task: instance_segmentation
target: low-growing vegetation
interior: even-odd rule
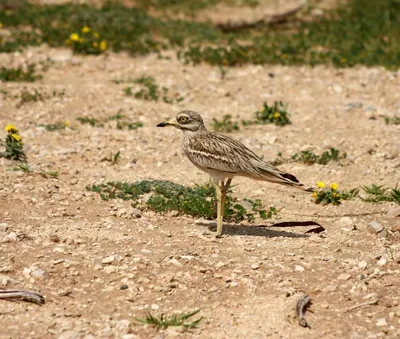
[[[400,116],[395,116],[391,117],[384,117],[385,123],[388,125],[400,125]]]
[[[269,107],[268,103],[264,102],[262,108],[255,112],[255,119],[247,121],[241,121],[244,126],[255,124],[268,124],[272,123],[278,126],[284,126],[292,123],[289,118],[290,114],[287,109],[288,108],[288,104],[281,101],[275,101],[273,105]]]
[[[63,130],[70,126],[70,122],[69,121],[65,121],[63,122],[59,122],[48,124],[41,124],[38,126],[43,127],[48,131],[54,131]]]
[[[348,200],[353,198],[358,195],[359,189],[353,189],[349,191],[341,190],[338,189],[338,183],[331,183],[328,188],[324,182],[317,182],[317,189],[312,195],[316,204],[320,204],[325,205],[329,204],[336,205],[340,205],[342,200]]]
[[[79,31],[71,33],[69,37],[66,41],[66,44],[72,47],[73,51],[76,53],[87,54],[91,54],[95,55],[103,53],[106,51],[108,46],[106,40],[102,39],[100,35],[97,31],[93,31],[89,26],[83,26]]]
[[[0,69],[0,80],[7,82],[33,82],[37,80],[42,79],[42,75],[36,73],[36,64],[32,63],[25,66],[27,67],[20,66],[16,68],[12,67],[8,68],[3,66]]]
[[[223,132],[227,133],[232,132],[236,130],[239,130],[239,124],[236,122],[232,121],[232,116],[228,114],[229,115],[224,115],[222,120],[221,121],[217,119],[213,118],[212,127],[212,129],[218,132]]]
[[[394,202],[398,204],[400,204],[400,187],[399,189],[397,185],[395,188],[391,188],[385,187],[381,185],[372,184],[371,186],[364,186],[362,187],[365,192],[368,196],[360,198],[364,201],[373,203],[377,202]]]
[[[136,318],[137,321],[143,324],[147,324],[155,327],[158,329],[165,329],[171,326],[181,326],[186,329],[195,328],[198,326],[203,317],[200,318],[191,322],[187,322],[187,320],[200,312],[200,310],[195,310],[191,312],[178,314],[174,314],[170,316],[166,316],[164,313],[159,316],[155,316],[150,313],[147,314],[145,318]]]
[[[176,97],[172,97],[168,95],[169,89],[164,86],[160,87],[156,82],[154,78],[149,76],[143,76],[133,80],[133,82],[141,87],[141,88],[134,91],[133,86],[128,86],[124,88],[124,93],[128,96],[133,96],[138,99],[146,100],[151,101],[159,101],[160,97],[165,103],[171,104],[175,102],[179,102],[183,100],[183,97],[178,96]]]
[[[132,205],[136,207],[162,213],[173,211],[177,211],[178,213],[208,219],[216,219],[216,194],[214,186],[210,184],[192,187],[187,187],[167,181],[153,181],[143,180],[132,184],[121,182],[112,182],[96,185],[88,186],[87,189],[99,193],[102,199],[106,200],[118,198],[125,200],[132,200]],[[245,199],[245,204],[251,206],[248,209],[235,198],[228,194],[226,200],[224,215],[225,220],[237,222],[244,221],[253,222],[257,216],[262,219],[270,218],[278,213],[275,207],[271,207],[267,210],[260,200],[255,200]]]
[[[306,11],[277,26],[261,22],[250,29],[245,27],[238,29],[234,32],[222,29],[211,23],[196,22],[188,19],[173,19],[168,15],[158,17],[153,15],[149,8],[166,9],[175,12],[194,12],[199,9],[216,5],[219,1],[166,0],[138,1],[135,7],[128,8],[117,2],[107,2],[101,7],[96,7],[85,4],[67,3],[58,5],[35,5],[23,0],[9,11],[0,11],[0,22],[13,33],[0,40],[0,52],[12,52],[30,45],[36,46],[45,43],[51,46],[65,46],[67,41],[75,52],[97,54],[109,48],[116,52],[125,50],[134,55],[141,55],[149,53],[160,53],[165,49],[178,49],[178,55],[185,62],[196,64],[202,62],[220,66],[234,66],[248,63],[257,64],[332,64],[338,67],[349,67],[359,64],[371,66],[380,65],[391,68],[400,67],[399,20],[400,3],[396,0],[350,0],[318,17],[311,17]],[[95,32],[101,32],[101,38],[93,36]],[[224,0],[227,4],[232,5],[237,2]]]
[[[285,163],[296,162],[300,162],[309,165],[317,164],[326,165],[330,162],[336,162],[347,157],[347,153],[342,153],[337,149],[331,147],[329,151],[325,151],[320,155],[315,154],[311,151],[301,151],[300,153],[296,153],[287,159],[282,157],[282,153],[278,153],[277,158],[271,163],[276,166]]]
[[[122,115],[121,110],[116,114],[104,119],[98,119],[90,117],[81,117],[75,118],[82,124],[87,124],[93,127],[104,127],[107,122],[110,125],[116,124],[115,125],[116,128],[122,130],[124,129],[133,130],[143,127],[143,123],[139,122],[135,122],[127,120],[127,118],[123,113]]]
[[[5,151],[0,153],[0,157],[3,157],[7,159],[13,160],[17,160],[21,162],[26,162],[27,158],[23,148],[24,145],[21,137],[19,134],[19,130],[13,125],[7,125],[5,128],[7,135],[4,141],[0,141],[0,145],[5,146]]]

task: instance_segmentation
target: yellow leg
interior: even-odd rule
[[[225,181],[220,181],[220,183],[215,184],[217,193],[217,237],[222,237],[223,223],[224,206],[225,204],[227,191],[229,188],[232,179],[228,179],[226,183],[223,182]]]
[[[224,185],[224,183],[222,180],[221,185],[222,186],[221,193],[221,197],[222,211],[222,215],[223,215],[226,198],[226,195],[232,180],[230,177]]]
[[[217,237],[221,237],[222,233],[222,213],[220,213],[224,210],[221,210],[222,202],[222,192],[219,183],[216,183],[215,186],[216,190],[217,204]]]

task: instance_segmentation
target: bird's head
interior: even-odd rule
[[[175,118],[158,124],[157,127],[164,127],[171,126],[175,127],[184,131],[193,131],[204,130],[205,128],[203,120],[199,113],[192,111],[186,110],[178,113]]]

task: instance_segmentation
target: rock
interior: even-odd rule
[[[374,221],[369,224],[369,229],[372,233],[377,234],[383,231],[384,229],[384,227],[380,224]]]
[[[133,215],[137,218],[141,218],[142,214],[142,213],[139,209],[135,208],[133,208],[132,211],[132,215]]]
[[[73,55],[72,52],[72,50],[68,49],[59,49],[61,50],[56,50],[52,51],[51,56],[50,54],[50,59],[54,61],[55,62],[65,62],[70,61]]]
[[[101,262],[103,263],[101,264],[110,264],[114,262],[115,258],[115,257],[116,256],[113,255],[103,258]]]
[[[297,272],[302,272],[306,269],[304,267],[299,265],[295,265],[294,271],[295,270]]]
[[[358,263],[358,268],[362,270],[363,270],[368,266],[367,262],[363,261],[362,261]]]
[[[31,276],[35,278],[43,278],[46,272],[44,270],[40,269],[36,269],[31,272]]]
[[[64,332],[59,336],[58,335],[58,339],[75,339],[79,338],[79,333],[76,331],[72,330],[68,330]]]
[[[324,287],[323,290],[325,292],[335,292],[337,290],[337,286],[335,285],[328,285]]]
[[[320,243],[322,240],[318,235],[314,234],[312,235],[308,238],[309,241],[317,243]]]
[[[252,264],[251,267],[251,269],[256,270],[260,267],[258,264]]]
[[[382,266],[386,265],[388,261],[387,259],[382,257],[382,258],[378,260],[377,264],[378,266]]]
[[[153,310],[157,310],[161,307],[159,305],[155,304],[151,304],[151,309]]]
[[[224,263],[220,261],[221,262],[218,262],[215,266],[216,268],[220,268],[226,265],[226,263]]]
[[[15,232],[11,232],[7,235],[7,239],[10,241],[17,241],[18,238],[16,233]]]
[[[13,271],[13,270],[12,266],[6,265],[8,266],[4,266],[0,267],[0,273],[9,273]]]
[[[138,338],[136,335],[132,334],[125,334],[120,338],[125,339],[134,339]]]
[[[390,207],[390,209],[389,207],[386,215],[389,217],[400,217],[400,207]]]
[[[104,269],[104,271],[108,274],[110,274],[116,271],[116,267],[113,265],[108,265],[110,266],[106,266]]]
[[[376,326],[381,327],[386,326],[388,325],[386,319],[384,318],[378,318],[376,322]]]
[[[346,273],[344,273],[340,274],[337,278],[339,280],[345,281],[350,279],[351,277],[351,275]]]

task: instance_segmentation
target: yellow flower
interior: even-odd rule
[[[317,186],[320,188],[324,188],[325,187],[325,183],[320,181],[320,182],[317,183]]]
[[[12,133],[11,135],[17,142],[21,141],[21,137],[17,134],[16,133]]]
[[[6,132],[13,133],[18,133],[18,129],[13,125],[9,124],[10,125],[6,125],[5,130]]]
[[[79,41],[79,43],[84,43],[85,39],[84,38],[80,38]]]
[[[273,116],[275,117],[273,118],[277,118],[276,119],[280,117],[280,113],[279,112],[275,112]]]
[[[100,37],[98,36],[100,36],[98,32],[94,32],[93,35],[93,37],[98,38]]]
[[[70,40],[73,41],[78,41],[79,39],[79,34],[76,33],[72,33],[70,36]]]
[[[330,187],[334,190],[337,190],[338,188],[338,184],[334,182],[335,183],[331,183]]]
[[[64,124],[66,127],[70,126],[70,122],[69,121],[65,121]]]
[[[339,196],[338,195],[336,192],[333,192],[332,194],[332,198],[333,197],[335,198]]]
[[[101,51],[105,51],[107,48],[107,42],[104,40],[103,39],[100,43],[99,48]]]
[[[317,198],[318,195],[317,192],[313,192],[312,196],[313,198]]]
[[[86,26],[85,26],[80,30],[84,33],[89,33],[90,32],[90,28]]]
[[[94,48],[98,48],[98,42],[93,42],[92,44]]]

